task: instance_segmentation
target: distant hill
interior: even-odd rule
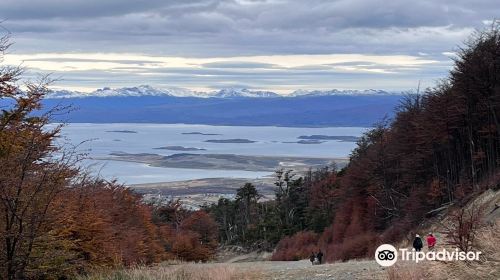
[[[258,92],[259,97],[249,97],[247,92],[241,96],[229,91],[219,92],[218,96],[204,97],[178,97],[167,93],[161,94],[145,90],[145,94],[140,94],[116,95],[108,89],[103,89],[108,94],[103,97],[65,94],[66,98],[51,98],[44,100],[45,107],[49,108],[58,104],[71,104],[78,109],[67,116],[61,116],[58,121],[100,123],[177,123],[219,125],[264,126],[370,126],[384,117],[393,115],[394,108],[399,102],[402,96],[394,94],[298,94],[293,96],[285,97],[265,92]],[[57,97],[62,97],[63,93],[58,93]]]

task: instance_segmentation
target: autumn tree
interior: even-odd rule
[[[173,199],[166,201],[161,200],[159,201],[155,201],[149,204],[153,207],[153,221],[158,224],[164,223],[172,225],[176,231],[180,231],[180,226],[183,220],[189,215],[189,211],[184,207],[180,199]]]
[[[66,186],[77,171],[73,168],[75,159],[54,143],[59,135],[61,126],[48,126],[53,115],[59,113],[61,108],[51,109],[44,113],[40,113],[41,105],[41,100],[47,92],[46,83],[43,81],[37,84],[27,82],[22,89],[18,87],[17,82],[22,73],[21,69],[5,67],[0,69],[0,107],[2,111],[0,118],[0,242],[0,273],[4,279],[24,279],[26,269],[32,256],[32,251],[36,241],[47,225],[47,212],[58,193]],[[4,51],[7,47],[5,38],[0,41],[0,50]]]
[[[188,261],[198,261],[196,260],[206,261],[212,259],[215,253],[216,248],[218,244],[218,227],[213,218],[203,211],[195,211],[183,220],[181,224],[181,230],[175,237],[172,249],[173,253],[180,259]]]

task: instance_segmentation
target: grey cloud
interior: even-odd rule
[[[215,1],[182,0],[184,1],[166,0],[104,0],[71,0],[67,1],[53,0],[34,1],[30,0],[2,0],[2,8],[0,11],[0,18],[13,19],[13,18],[30,19],[65,18],[73,19],[78,18],[96,18],[106,16],[114,16],[132,13],[142,13],[156,10],[157,9],[170,9],[178,11],[184,7],[196,7],[196,4],[210,3]]]
[[[306,66],[302,66],[292,67],[288,69],[291,70],[297,70],[302,71],[307,70],[305,71],[318,70],[318,71],[325,70],[331,70],[332,68],[331,66],[327,65],[304,65]]]
[[[178,86],[194,88],[198,87],[207,88],[240,87],[274,90],[280,88],[292,91],[299,88],[310,89],[352,88],[356,89],[373,88],[381,88],[391,90],[405,90],[417,86],[420,80],[423,87],[430,86],[436,81],[436,77],[443,76],[449,68],[435,68],[432,72],[419,70],[410,72],[402,71],[396,74],[362,73],[349,73],[334,71],[277,71],[269,74],[265,71],[241,72],[214,70],[192,70],[184,69],[183,71],[173,68],[158,69],[151,71],[138,68],[138,72],[132,71],[125,72],[117,71],[72,71],[52,73],[53,77],[58,77],[57,87],[69,87],[77,85],[94,89],[109,86],[113,87],[132,86],[147,83],[156,86],[167,87]],[[43,71],[31,71],[31,73],[44,74]]]
[[[39,58],[32,58],[24,59],[24,61],[37,61],[60,62],[106,62],[124,64],[135,64],[142,65],[154,63],[162,63],[162,61],[156,60],[158,61],[150,60],[140,60],[122,59],[116,60],[100,59],[78,58],[74,58],[52,57],[41,57]]]
[[[0,9],[0,19],[5,19],[2,25],[11,31],[15,44],[12,50],[19,53],[64,52],[138,53],[188,57],[222,57],[285,54],[326,54],[339,53],[416,55],[420,53],[428,53],[431,58],[439,61],[438,65],[427,65],[421,69],[409,69],[356,62],[333,65],[304,66],[284,70],[274,65],[263,63],[214,62],[206,64],[199,70],[165,68],[156,70],[145,70],[162,77],[137,76],[141,69],[128,68],[135,73],[126,76],[126,68],[116,68],[116,73],[102,72],[87,73],[67,72],[72,83],[91,84],[88,79],[101,82],[101,74],[114,81],[124,82],[147,79],[153,83],[165,83],[162,79],[170,79],[174,86],[207,86],[231,83],[259,87],[272,86],[277,87],[284,83],[317,84],[339,83],[344,85],[356,77],[367,83],[375,81],[374,77],[386,79],[386,74],[344,74],[338,66],[350,66],[399,72],[395,81],[383,80],[390,87],[405,80],[412,84],[410,74],[434,81],[449,69],[449,58],[437,54],[453,50],[476,28],[484,27],[482,20],[490,20],[500,15],[500,7],[495,0],[400,0],[396,1],[368,0],[272,0],[268,1],[208,0],[105,0],[73,0],[69,1],[51,0],[3,0]],[[121,64],[138,64],[151,62],[128,61],[124,59]],[[279,70],[271,73],[262,69]]]
[[[202,64],[203,67],[210,68],[254,68],[252,69],[259,68],[282,68],[279,66],[274,64],[264,63],[243,62],[231,61],[233,62],[215,62]]]

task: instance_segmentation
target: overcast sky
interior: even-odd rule
[[[496,0],[395,0],[391,1],[349,0],[333,1],[321,0],[146,0],[0,0],[0,19],[3,27],[10,32],[14,44],[4,58],[4,63],[27,66],[30,70],[28,76],[38,73],[53,73],[53,77],[62,78],[55,83],[55,87],[88,91],[106,86],[117,87],[146,84],[157,87],[179,87],[201,90],[216,89],[230,87],[274,90],[283,93],[299,89],[366,89],[407,90],[416,88],[419,82],[424,86],[430,86],[447,74],[452,64],[450,57],[460,44],[476,29],[486,27],[500,12],[500,6]]]

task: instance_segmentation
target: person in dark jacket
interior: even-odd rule
[[[413,247],[417,252],[421,251],[422,247],[423,247],[423,243],[421,238],[417,233],[416,236],[413,242]]]
[[[323,253],[322,253],[321,249],[320,249],[316,256],[318,260],[319,264],[322,264]]]
[[[310,260],[312,265],[314,265],[315,259],[316,261],[316,256],[314,252],[310,255]]]

